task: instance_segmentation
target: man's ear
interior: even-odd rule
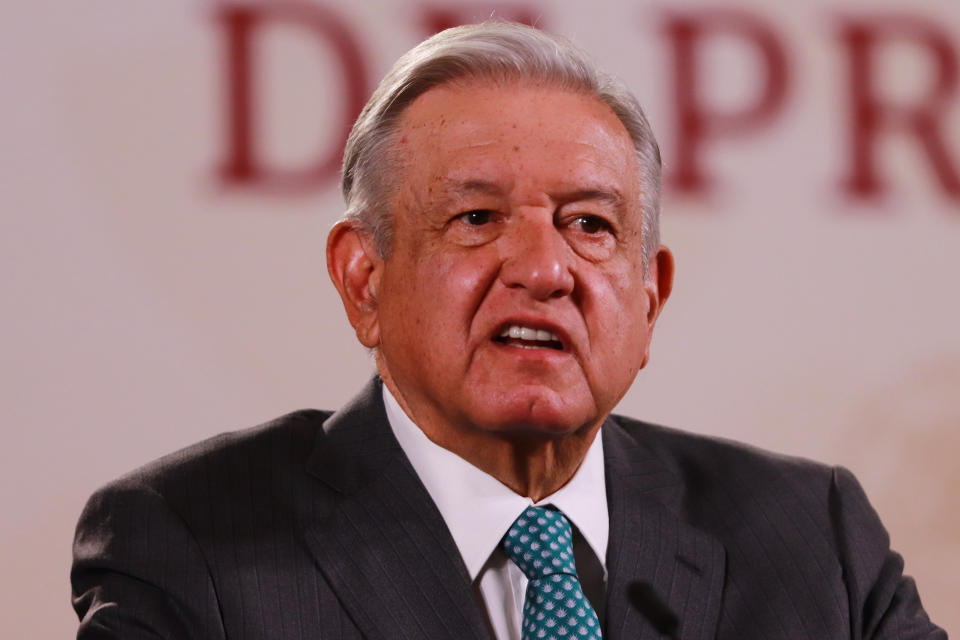
[[[653,332],[657,319],[672,291],[674,272],[674,259],[671,251],[665,245],[660,245],[657,249],[655,256],[650,260],[645,285],[646,294],[648,298],[647,326],[647,339],[646,350],[641,367],[645,366],[649,358],[649,350]]]
[[[376,297],[383,271],[383,260],[377,255],[371,236],[352,221],[341,220],[331,230],[328,237],[326,252],[328,273],[341,298],[349,320],[355,331],[359,341],[368,348],[376,348],[380,342],[380,333],[377,301]]]

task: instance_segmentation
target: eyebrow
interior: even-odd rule
[[[550,197],[562,204],[585,201],[597,201],[618,208],[624,204],[624,198],[618,189],[604,186],[591,188],[570,190],[550,194]],[[471,179],[467,180],[446,180],[448,190],[459,197],[478,194],[489,195],[503,195],[504,189],[497,183],[481,179]]]
[[[479,179],[471,179],[469,180],[447,180],[447,187],[449,191],[458,196],[473,195],[477,193],[487,195],[503,195],[503,189],[497,184],[490,181]]]
[[[600,188],[576,190],[560,194],[557,199],[564,203],[587,201],[597,201],[608,204],[616,208],[620,207],[624,201],[623,197],[617,189]]]

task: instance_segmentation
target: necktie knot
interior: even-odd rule
[[[529,507],[516,519],[503,540],[504,551],[531,581],[555,574],[564,574],[576,577],[572,531],[571,525],[562,513],[539,507]]]

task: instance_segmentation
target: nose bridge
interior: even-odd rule
[[[573,287],[573,276],[571,270],[571,249],[554,223],[552,212],[545,210],[538,210],[516,215],[504,239],[500,277],[507,287],[526,289],[535,298],[541,300],[569,294]]]

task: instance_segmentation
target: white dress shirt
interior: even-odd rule
[[[475,596],[485,612],[496,640],[520,640],[523,603],[528,579],[499,547],[499,543],[515,519],[530,505],[552,505],[561,510],[574,526],[574,552],[578,573],[585,592],[603,623],[606,576],[605,562],[609,532],[602,439],[598,434],[573,478],[558,491],[536,503],[529,498],[517,494],[496,479],[452,452],[432,442],[409,417],[384,384],[383,396],[389,423],[404,452],[445,520],[472,580]]]

